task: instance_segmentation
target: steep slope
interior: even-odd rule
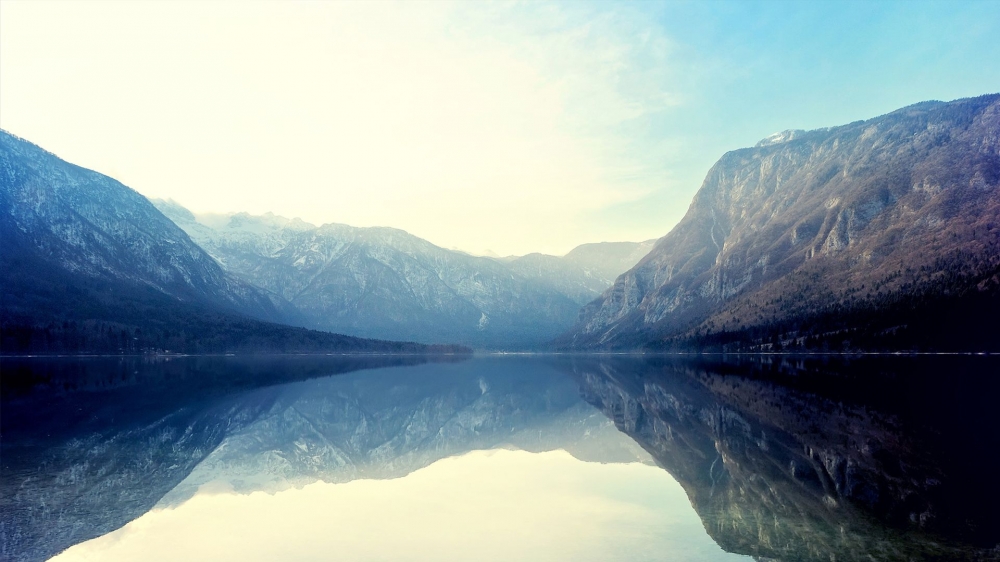
[[[682,221],[635,267],[617,279],[614,286],[582,311],[579,322],[560,342],[569,347],[720,347],[724,349],[768,349],[793,347],[967,349],[995,349],[1000,341],[997,324],[1000,248],[1000,95],[945,102],[925,102],[870,120],[811,132],[791,131],[769,137],[756,146],[727,153],[713,166]]]
[[[338,350],[372,351],[403,348],[329,334],[322,334],[261,321],[289,320],[290,305],[228,274],[186,234],[138,193],[107,176],[72,165],[28,142],[0,130],[0,319],[0,347],[4,353],[35,352],[132,352],[156,349],[199,351],[271,350],[276,351]]]
[[[389,228],[358,228],[331,223],[319,227],[270,215],[253,216],[241,212],[217,223],[214,229],[175,203],[156,200],[155,204],[232,273],[252,284],[285,298],[300,311],[308,327],[367,337],[433,342],[452,341],[486,347],[520,347],[537,345],[558,335],[572,324],[578,312],[578,304],[550,286],[513,274],[505,265],[494,260],[446,250],[400,230]]]
[[[68,163],[28,142],[0,130],[0,223],[4,236],[4,261],[37,259],[73,274],[90,278],[146,286],[182,301],[204,301],[260,318],[272,320],[280,316],[273,304],[257,290],[229,276],[182,231],[139,194],[109,177]]]
[[[547,284],[582,305],[588,303],[597,297],[613,284],[617,276],[630,269],[651,250],[655,241],[651,240],[643,242],[608,242],[585,244],[578,246],[562,257],[535,253],[503,260],[512,270],[523,277]]]

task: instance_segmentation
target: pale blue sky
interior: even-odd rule
[[[173,198],[197,211],[269,211],[314,222],[396,226],[443,246],[473,251],[562,253],[582,242],[654,238],[665,234],[680,219],[711,164],[725,151],[747,146],[777,130],[830,126],[868,118],[926,99],[948,100],[1000,91],[1000,1],[895,2],[375,3],[155,3],[23,2],[0,2],[0,126],[79,164],[107,173],[148,196]]]
[[[677,222],[674,193],[691,193],[700,183],[709,166],[727,150],[751,145],[771,132],[787,129],[814,129],[870,118],[919,101],[956,99],[1000,91],[1000,1],[935,2],[914,0],[899,2],[867,2],[863,1],[679,2],[619,6],[618,9],[646,11],[664,35],[674,40],[687,77],[683,106],[661,112],[642,126],[650,138],[678,135],[683,138],[683,148],[666,156],[676,182],[644,199],[606,209],[602,215],[616,221],[651,220],[664,210]],[[607,6],[598,2],[591,7],[600,11]]]

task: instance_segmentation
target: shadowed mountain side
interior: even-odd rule
[[[577,325],[559,341],[562,346],[580,348],[679,348],[769,350],[784,348],[897,350],[994,350],[1000,341],[1000,325],[994,321],[1000,306],[1000,94],[949,102],[924,102],[870,120],[837,127],[774,137],[753,147],[728,152],[712,167],[683,220],[635,267],[621,276],[601,298],[586,306]]]
[[[985,404],[998,390],[996,381],[983,376],[998,365],[985,359],[963,363],[962,383],[943,393],[935,361],[857,362],[844,366],[796,363],[752,364],[656,359],[577,359],[563,366],[578,379],[583,395],[639,443],[682,484],[710,535],[726,550],[767,559],[790,561],[867,560],[999,560],[1000,522],[995,510],[1000,494],[994,475],[998,468],[996,418]]]
[[[0,493],[0,559],[16,561],[44,560],[72,545],[117,529],[152,508],[160,498],[185,478],[228,434],[237,431],[271,408],[280,394],[281,383],[360,370],[427,362],[427,356],[345,357],[276,356],[247,358],[199,357],[163,359],[121,358],[61,359],[3,359],[2,447]]]
[[[8,268],[23,264],[22,274],[29,274],[34,266],[44,264],[78,277],[137,287],[147,287],[179,301],[213,303],[217,308],[227,309],[265,320],[277,320],[281,315],[272,302],[258,290],[229,276],[181,230],[138,193],[107,176],[70,164],[26,141],[0,130],[0,225],[3,229],[4,265]],[[5,278],[14,272],[4,270]]]
[[[423,346],[352,338],[280,325],[274,322],[296,321],[297,311],[282,298],[264,292],[228,274],[186,234],[137,192],[104,175],[74,166],[28,142],[0,130],[0,349],[4,354],[35,353],[129,353],[163,350],[187,352],[294,352],[337,351],[418,352]]]

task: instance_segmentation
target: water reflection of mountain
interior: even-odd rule
[[[282,386],[272,405],[252,422],[229,435],[162,503],[176,503],[188,498],[203,484],[222,480],[239,492],[274,491],[322,480],[331,483],[367,478],[394,478],[404,476],[437,460],[475,450],[509,447],[535,452],[562,449],[583,460],[601,462],[653,462],[646,452],[621,434],[606,417],[581,400],[573,381],[538,360],[481,360],[456,366],[432,366],[347,375]]]
[[[575,359],[564,367],[578,379],[584,397],[611,418],[619,428],[635,439],[683,485],[711,536],[726,550],[775,560],[857,560],[1000,559],[1000,515],[996,512],[1000,491],[995,475],[1000,468],[997,412],[991,405],[1000,390],[995,359],[870,359],[841,364],[795,361],[733,363],[660,359]]]
[[[164,363],[51,364],[20,373],[20,380],[34,380],[36,390],[4,402],[3,476],[0,536],[3,559],[41,560],[77,543],[110,532],[151,509],[159,500],[166,505],[189,497],[201,483],[223,479],[238,491],[275,490],[316,481],[340,482],[363,478],[399,477],[445,457],[477,449],[512,447],[535,451],[564,448],[582,460],[609,462],[653,462],[647,453],[617,431],[609,420],[581,400],[573,381],[538,360],[487,360],[360,372],[273,386],[264,383],[304,380],[319,375],[383,366],[378,361],[341,363],[300,359],[244,360],[216,358]]]
[[[249,423],[272,405],[278,394],[275,384],[364,369],[426,362],[429,358],[416,356],[339,358],[287,356],[249,359],[214,357],[160,359],[128,358],[3,359],[3,384],[0,498],[0,558],[7,560],[40,560],[51,556],[72,545],[112,531],[149,510],[228,435]]]
[[[995,359],[870,359],[848,362],[717,362],[647,358],[478,359],[459,363],[423,365],[424,358],[375,359],[259,358],[196,358],[167,361],[124,359],[30,363],[4,360],[0,497],[0,559],[37,560],[122,526],[155,506],[183,502],[203,484],[223,480],[238,492],[274,491],[314,482],[400,477],[443,458],[472,450],[505,447],[537,451],[563,448],[582,460],[602,462],[657,462],[681,482],[710,535],[726,550],[774,560],[872,560],[998,559],[1000,484],[996,479],[1000,442],[994,401],[1000,389]],[[370,369],[404,365],[406,369]]]

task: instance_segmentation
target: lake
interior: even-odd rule
[[[4,560],[610,560],[1000,560],[1000,482],[999,358],[962,356],[881,357],[540,355],[475,357],[355,356],[4,358],[0,463],[0,553]]]

